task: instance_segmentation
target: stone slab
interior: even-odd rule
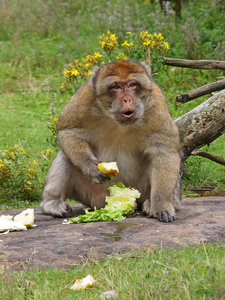
[[[209,197],[189,198],[183,199],[183,207],[177,214],[177,220],[172,223],[162,223],[157,220],[148,218],[139,214],[135,216],[119,222],[99,222],[63,225],[63,219],[45,215],[41,212],[40,208],[35,208],[35,223],[37,226],[26,231],[10,232],[6,235],[0,235],[0,264],[1,268],[7,267],[18,268],[26,263],[31,267],[37,266],[40,267],[62,267],[64,268],[78,264],[83,261],[99,258],[105,255],[110,255],[114,253],[124,253],[140,249],[144,249],[149,251],[153,248],[164,247],[178,247],[192,245],[196,245],[203,242],[224,242],[225,238],[225,196],[219,197]],[[73,216],[77,216],[84,213],[82,204],[73,204]],[[0,215],[6,214],[14,216],[22,211],[20,210],[13,210],[15,211],[0,212]]]

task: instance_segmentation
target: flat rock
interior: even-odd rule
[[[25,231],[12,232],[0,235],[0,268],[8,267],[17,268],[27,263],[30,267],[36,266],[41,267],[66,267],[76,265],[83,261],[90,260],[98,258],[115,253],[123,253],[140,249],[144,249],[150,252],[152,248],[165,247],[178,247],[192,245],[196,245],[202,242],[224,242],[225,236],[225,196],[220,197],[209,197],[189,198],[183,199],[183,207],[177,214],[177,220],[172,223],[162,223],[157,220],[148,218],[139,214],[135,216],[119,222],[99,222],[75,224],[63,224],[63,219],[45,215],[41,212],[40,208],[35,208],[35,223],[37,226]],[[72,206],[73,208],[73,216],[77,216],[84,213],[82,204],[76,204]],[[23,210],[15,210],[13,211],[1,212],[0,215],[16,215]]]

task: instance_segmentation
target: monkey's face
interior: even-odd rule
[[[150,92],[150,79],[144,67],[138,63],[131,61],[118,61],[104,65],[98,69],[94,78],[93,79],[93,83],[97,100],[104,112],[120,124],[132,124],[142,120],[146,105],[146,101],[148,100]]]

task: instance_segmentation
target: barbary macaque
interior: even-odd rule
[[[162,91],[151,78],[146,65],[133,61],[128,60],[111,62],[97,68],[87,82],[83,84],[80,88],[72,97],[61,113],[58,124],[58,138],[61,149],[52,164],[46,177],[41,206],[44,213],[59,217],[66,217],[71,215],[72,209],[65,201],[67,198],[79,201],[88,207],[100,209],[105,206],[105,198],[108,193],[107,188],[114,182],[121,182],[129,187],[133,187],[139,190],[141,196],[136,202],[146,216],[157,218],[163,222],[172,222],[176,219],[175,210],[180,208],[181,198],[180,169],[180,147],[178,130],[169,113],[165,97]],[[116,160],[119,170],[119,174],[113,178],[99,172],[97,165],[101,162],[111,162]]]

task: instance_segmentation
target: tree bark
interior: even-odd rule
[[[167,65],[180,67],[184,67],[198,69],[225,69],[225,61],[207,60],[190,60],[180,59],[176,59],[165,57],[164,58],[164,63]]]
[[[217,91],[224,89],[225,89],[225,79],[223,79],[213,83],[202,86],[191,91],[187,93],[178,95],[176,98],[177,103],[178,102],[185,103],[190,101],[201,96]]]
[[[212,142],[213,141],[225,132],[225,90],[222,90],[194,109],[179,118],[175,120],[179,130],[182,149],[184,153],[184,160],[190,156],[192,151]]]

